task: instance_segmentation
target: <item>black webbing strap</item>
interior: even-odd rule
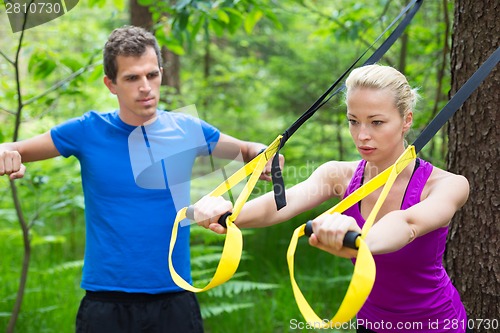
[[[417,153],[425,146],[440,129],[454,114],[462,105],[469,96],[473,93],[489,74],[498,63],[500,59],[500,46],[479,68],[456,93],[448,102],[445,106],[425,128],[417,138],[413,144]]]
[[[285,188],[279,163],[279,156],[280,150],[291,136],[320,108],[330,100],[334,96],[344,89],[344,84],[332,93],[333,90],[357,64],[360,60],[402,16],[406,14],[404,18],[390,35],[370,57],[364,62],[362,66],[372,64],[380,60],[381,58],[401,35],[409,24],[420,7],[424,0],[412,0],[400,13],[386,29],[377,38],[348,68],[313,104],[310,108],[301,115],[282,135],[283,136],[278,149],[273,159],[271,172],[273,183],[273,188],[276,205],[278,210],[286,206]]]

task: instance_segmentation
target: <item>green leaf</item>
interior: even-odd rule
[[[230,20],[227,26],[227,28],[231,34],[235,34],[241,25],[243,21],[243,17],[240,12],[237,11],[231,8],[226,9],[230,18]]]
[[[180,1],[173,7],[177,10],[181,10],[185,8],[185,7],[191,3],[191,0],[182,0]]]
[[[280,21],[277,17],[275,13],[271,10],[265,10],[265,15],[274,25],[277,29],[282,30],[283,28],[283,27]]]
[[[225,25],[221,22],[217,20],[211,19],[209,20],[210,24],[210,25],[217,36],[219,37],[223,36],[225,28]]]
[[[179,55],[184,55],[185,53],[185,51],[182,45],[179,44],[177,40],[173,39],[170,39],[166,41],[164,45],[171,51],[176,54]]]
[[[195,24],[191,26],[190,39],[193,40],[195,39],[200,29],[204,23],[206,18],[205,17],[204,15],[201,15]]]
[[[147,7],[152,5],[156,2],[153,0],[138,0],[138,4],[141,4],[139,5]]]
[[[59,274],[64,271],[75,269],[81,269],[83,266],[83,260],[78,260],[74,261],[66,262],[65,263],[57,265],[51,268],[44,272],[44,273],[49,274]]]
[[[28,65],[28,71],[32,74],[34,79],[37,80],[46,78],[49,75],[55,70],[57,66],[56,62],[43,51],[35,51],[30,58]]]
[[[228,14],[223,10],[217,10],[216,13],[217,16],[219,21],[221,21],[226,24],[228,24],[230,22],[230,18]]]
[[[106,0],[89,0],[89,5],[90,7],[94,7],[96,6],[100,8],[103,8],[106,3]]]
[[[244,23],[244,27],[247,34],[251,34],[252,30],[262,17],[264,13],[260,10],[256,9],[248,13],[248,14],[245,18]]]
[[[182,30],[182,31],[186,30],[187,27],[189,22],[189,13],[185,11],[184,11],[178,15],[177,20],[178,29]]]
[[[64,236],[58,235],[52,235],[40,236],[34,235],[31,243],[33,247],[34,246],[43,245],[47,244],[64,243],[66,242],[66,238]]]
[[[116,8],[117,10],[122,11],[125,9],[125,1],[123,0],[113,0],[113,4]]]
[[[215,304],[206,304],[201,310],[203,318],[208,318],[219,315],[225,313],[231,313],[235,311],[250,308],[255,305],[252,303],[219,303]]]

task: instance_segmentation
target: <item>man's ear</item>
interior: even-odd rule
[[[405,116],[404,118],[403,131],[404,134],[408,132],[410,130],[413,120],[413,112],[411,111],[409,111]]]
[[[116,92],[115,85],[112,81],[111,79],[106,76],[104,76],[103,80],[105,84],[111,93],[116,95]]]

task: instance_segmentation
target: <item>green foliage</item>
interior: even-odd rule
[[[174,2],[141,0],[143,4],[152,5],[159,42],[181,56],[182,95],[175,95],[167,88],[163,88],[164,106],[171,109],[195,103],[201,117],[220,128],[224,132],[239,138],[269,143],[307,109],[389,23],[407,2],[402,0],[362,2],[353,0],[333,1],[202,1],[186,0]],[[75,159],[58,159],[29,164],[26,178],[17,181],[24,211],[33,228],[34,250],[26,296],[17,328],[18,332],[71,332],[82,291],[79,286],[84,248],[83,200],[78,165]],[[24,102],[35,98],[83,67],[93,64],[86,72],[24,107],[20,139],[48,131],[53,125],[92,109],[106,112],[118,106],[101,82],[103,73],[99,55],[110,30],[127,23],[126,2],[120,0],[80,2],[76,9],[41,28],[27,30],[21,59],[21,81]],[[236,332],[245,323],[248,332],[288,332],[290,318],[301,320],[289,283],[285,254],[293,229],[331,207],[335,202],[329,202],[281,225],[244,233],[244,256],[236,276],[228,283],[199,296],[208,332]],[[380,62],[398,67],[402,56],[407,61],[404,70],[413,86],[419,86],[422,98],[415,116],[413,139],[432,117],[433,110],[444,105],[449,87],[448,61],[442,50],[446,40],[441,2],[426,1],[407,32],[410,46],[405,50],[398,42]],[[345,108],[340,94],[326,105],[291,139],[283,150],[287,161],[283,176],[288,187],[306,178],[322,163],[331,159],[354,160],[358,158],[345,125]],[[296,255],[296,277],[306,297],[320,316],[332,316],[343,297],[352,268],[350,261],[334,258],[301,242]],[[21,239],[7,179],[0,178],[0,327],[6,327],[17,289],[22,255]],[[192,227],[191,242],[194,285],[205,285],[213,275],[225,238],[198,227]],[[8,62],[0,54],[0,121],[0,142],[12,138],[14,117],[6,111],[14,111],[17,105],[14,75]],[[437,136],[434,150],[425,149],[422,154],[436,164],[443,163],[445,137]],[[7,32],[0,35],[2,53],[13,58],[18,36]],[[208,193],[217,184],[201,183],[193,190],[195,197]],[[257,196],[272,189],[270,184],[260,182],[252,195]],[[445,65],[445,80],[438,91],[437,76],[441,65]],[[205,59],[209,57],[209,76],[205,72]],[[0,16],[0,23],[7,27],[6,17]],[[453,4],[449,2],[449,14]]]
[[[192,50],[201,31],[204,39],[208,41],[209,35],[213,34],[218,37],[222,37],[227,32],[234,35],[242,26],[246,34],[251,34],[258,22],[265,18],[274,23],[277,28],[282,26],[274,12],[274,6],[270,6],[266,0],[245,0],[207,1],[185,0],[174,3],[145,0],[139,0],[141,5],[150,7],[154,21],[158,23],[155,30],[158,40],[172,51],[180,55],[185,54],[185,48]]]

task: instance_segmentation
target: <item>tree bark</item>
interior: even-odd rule
[[[499,179],[498,167],[499,147],[499,129],[498,108],[500,104],[500,75],[498,65],[490,75],[449,122],[448,169],[452,172],[464,175],[469,181],[471,190],[467,204],[456,214],[451,224],[445,261],[449,273],[462,298],[471,321],[476,323],[474,332],[492,332],[496,330],[484,326],[478,327],[477,319],[492,320],[499,320],[500,306],[500,217],[499,213],[500,199],[498,195]],[[496,0],[456,0],[455,5],[455,18],[452,41],[451,64],[451,96],[455,93],[499,45],[500,29],[500,2]]]

